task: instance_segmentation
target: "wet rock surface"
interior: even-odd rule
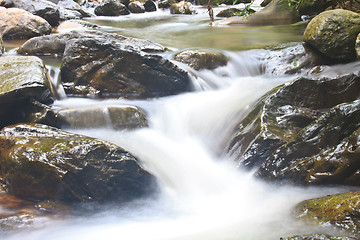
[[[98,16],[113,16],[126,15],[130,14],[129,10],[126,7],[126,6],[118,1],[114,0],[106,0],[102,2],[101,3],[101,4],[95,8],[94,13]]]
[[[312,199],[306,200],[300,203],[295,207],[295,211],[294,213],[297,218],[303,221],[322,224],[327,224],[329,223],[343,230],[345,233],[358,234],[359,229],[360,225],[360,213],[359,209],[360,197],[360,192],[350,192],[346,193],[333,195]],[[294,239],[316,239],[318,238],[290,238],[291,240]],[[324,237],[319,239],[344,239],[342,238],[324,238],[327,236],[322,236]]]
[[[23,45],[19,47],[18,52],[20,54],[40,55],[51,54],[58,54],[63,55],[65,50],[66,45],[70,42],[70,40],[86,38],[93,38],[99,41],[111,41],[124,46],[125,47],[131,47],[136,50],[139,50],[147,52],[161,52],[165,51],[165,48],[159,44],[153,42],[149,40],[145,40],[136,38],[127,37],[116,34],[92,30],[86,31],[72,31],[67,33],[53,34],[47,36],[37,37],[27,40]]]
[[[356,121],[358,102],[351,102],[357,99],[360,90],[359,81],[359,75],[351,74],[336,78],[310,79],[300,78],[290,84],[274,89],[262,98],[255,106],[252,112],[239,124],[230,144],[231,153],[236,156],[240,164],[258,169],[257,175],[269,180],[284,180],[304,184],[337,183],[348,184],[352,185],[356,183],[349,178],[356,172],[357,166],[351,165],[354,171],[346,172],[345,164],[342,175],[330,174],[337,170],[341,171],[341,161],[353,161],[346,158],[348,149],[356,154],[356,146],[349,145],[355,138],[358,123]],[[336,154],[331,151],[338,146],[343,146],[343,151],[338,151],[338,160],[331,160],[331,155],[320,157],[321,153]],[[333,169],[326,175],[325,167]],[[317,162],[323,164],[324,169],[319,168]],[[334,107],[346,101],[350,103]]]
[[[323,12],[310,21],[310,22],[305,30],[303,39],[305,43],[331,58],[340,61],[348,61],[356,59],[355,43],[357,37],[360,32],[360,15],[347,10],[337,9]]]
[[[0,128],[5,126],[8,124],[12,124],[24,121],[25,118],[32,114],[33,110],[32,102],[34,101],[47,104],[53,102],[49,86],[49,81],[45,67],[41,59],[30,56],[5,56],[0,58],[0,101],[1,121]]]
[[[113,201],[122,202],[146,196],[153,193],[156,185],[153,177],[139,165],[134,157],[119,147],[104,141],[62,131],[45,125],[33,124],[20,124],[3,128],[0,132],[0,146],[1,176],[6,181],[9,192],[13,195],[24,199],[39,200],[54,200],[68,203],[94,201]]]
[[[58,120],[61,124],[63,126],[74,128],[88,128],[107,127],[111,127],[118,130],[129,129],[134,129],[148,126],[145,112],[141,109],[137,107],[133,106],[121,106],[119,107],[88,108],[78,109],[66,109],[56,112]]]
[[[213,69],[217,67],[226,65],[228,61],[226,56],[224,55],[220,52],[213,50],[209,50],[196,49],[192,50],[186,50],[176,54],[173,59],[180,62],[184,63],[188,65],[196,70],[203,69]]]
[[[251,14],[256,12],[256,11],[250,8],[248,9],[230,8],[227,8],[219,12],[216,16],[217,17],[227,17],[225,18],[236,16],[247,16]]]
[[[307,235],[299,235],[285,238],[285,240],[356,240],[356,238],[341,236],[333,236],[325,234],[309,234]]]
[[[130,47],[108,41],[93,39],[81,39],[70,41],[66,46],[63,61],[61,67],[61,77],[66,93],[74,95],[92,95],[105,97],[147,98],[166,96],[180,93],[190,91],[192,87],[188,74],[163,57],[156,55],[151,55],[143,54]]]
[[[170,13],[173,14],[187,14],[189,15],[197,13],[190,2],[182,1],[180,2],[171,4],[170,9]]]
[[[47,21],[40,17],[32,14],[24,10],[15,8],[11,8],[7,9],[3,7],[0,7],[0,32],[4,40],[9,39],[28,39],[37,36],[45,35],[51,33],[51,25]]]

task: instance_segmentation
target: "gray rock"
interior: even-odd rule
[[[145,1],[144,5],[146,12],[152,12],[157,11],[157,8],[155,2],[151,0],[146,0],[148,1]]]
[[[127,9],[125,5],[116,0],[104,0],[100,5],[95,8],[94,13],[98,16],[113,16],[126,15],[130,14],[129,10]]]
[[[165,48],[159,44],[152,42],[152,41],[122,36],[117,34],[98,31],[92,31],[72,31],[67,33],[57,34],[51,34],[51,35],[33,38],[27,41],[18,49],[18,53],[21,54],[39,55],[48,54],[58,54],[62,55],[68,42],[72,39],[92,38],[100,40],[108,41],[112,41],[125,46],[129,46],[137,50],[148,52],[161,52],[165,51]]]
[[[166,96],[189,91],[193,88],[188,74],[176,66],[166,59],[158,55],[154,55],[144,54],[128,46],[102,39],[83,39],[71,40],[66,46],[61,67],[61,79],[66,92],[72,95],[92,95],[104,97],[146,98]]]

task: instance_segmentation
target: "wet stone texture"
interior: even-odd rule
[[[269,180],[292,182],[305,185],[312,184],[343,184],[359,186],[358,173],[360,166],[358,162],[358,138],[360,123],[360,102],[356,100],[359,96],[360,88],[359,75],[351,74],[332,79],[326,78],[318,79],[299,78],[290,84],[274,89],[260,100],[249,115],[239,124],[232,138],[230,145],[230,153],[240,164],[256,170],[257,176]]]
[[[61,77],[66,93],[73,95],[83,95],[105,97],[120,97],[140,99],[167,96],[187,92],[192,90],[192,85],[189,75],[168,60],[158,55],[144,54],[134,48],[104,39],[83,38],[76,40],[71,40],[66,46],[61,67]]]
[[[349,192],[347,193],[339,194],[322,197],[303,201],[296,206],[294,214],[298,219],[312,223],[317,222],[315,223],[326,224],[330,223],[335,226],[336,226],[348,234],[358,234],[360,225],[360,192]],[[332,238],[319,238],[322,239],[334,239]],[[293,238],[299,240],[304,238]],[[308,238],[311,239],[318,239],[316,238]]]
[[[0,128],[1,128],[7,125],[26,121],[30,119],[33,114],[39,110],[39,105],[52,103],[53,99],[49,87],[49,81],[45,67],[41,59],[37,57],[29,56],[5,56],[0,58],[0,110],[1,114],[0,119]]]
[[[5,180],[9,193],[20,198],[34,200],[53,200],[68,203],[95,201],[115,201],[119,203],[141,197],[145,197],[154,192],[156,187],[155,178],[140,166],[135,158],[123,149],[107,142],[84,136],[66,132],[40,124],[21,124],[3,128],[0,134],[0,175]]]

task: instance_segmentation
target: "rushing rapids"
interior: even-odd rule
[[[160,189],[156,196],[131,202],[124,206],[110,205],[95,206],[92,204],[81,206],[80,211],[70,216],[51,219],[39,219],[33,225],[36,230],[7,234],[5,240],[30,239],[73,240],[81,238],[91,240],[103,239],[150,240],[201,240],[239,240],[270,240],[305,233],[336,233],[336,230],[328,226],[317,227],[300,224],[292,215],[293,207],[302,200],[333,193],[344,192],[345,188],[296,187],[289,185],[279,185],[264,182],[254,177],[252,172],[235,165],[233,159],[226,155],[224,148],[227,143],[231,129],[248,113],[256,100],[275,87],[289,82],[309,71],[308,66],[297,68],[298,62],[307,62],[306,57],[297,59],[277,57],[278,49],[254,49],[261,47],[292,41],[298,41],[302,26],[248,27],[209,28],[206,12],[202,9],[202,13],[196,16],[186,17],[182,16],[170,17],[162,12],[148,14],[109,18],[91,18],[87,20],[101,25],[105,30],[131,36],[152,39],[172,48],[207,47],[221,49],[229,59],[228,65],[212,70],[194,70],[182,64],[176,64],[192,73],[193,87],[195,91],[174,96],[145,100],[67,98],[58,80],[58,68],[49,66],[58,97],[52,107],[59,111],[93,109],[101,109],[105,120],[101,124],[71,127],[67,126],[67,131],[102,139],[122,147],[138,158],[146,169],[156,176]],[[108,115],[108,107],[132,106],[141,107],[147,115],[147,126],[140,129],[126,130],[114,129]],[[323,71],[325,77],[358,70],[359,62],[350,64],[329,67]],[[284,50],[289,55],[296,55],[303,48],[295,44]],[[86,114],[84,122],[93,122]],[[165,57],[171,58],[172,53],[163,53]]]

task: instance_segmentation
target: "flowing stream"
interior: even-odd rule
[[[253,177],[253,173],[242,169],[226,156],[224,149],[231,129],[249,110],[254,102],[265,93],[274,87],[295,79],[296,75],[285,75],[279,76],[263,73],[261,69],[263,64],[257,57],[260,51],[237,52],[238,50],[251,49],[292,41],[301,41],[299,37],[304,26],[286,26],[246,28],[242,26],[224,27],[209,27],[205,12],[196,16],[171,16],[162,12],[144,15],[132,15],[125,17],[87,19],[89,21],[106,26],[105,30],[133,36],[147,38],[174,48],[199,47],[208,47],[220,49],[231,59],[227,66],[213,70],[193,71],[195,92],[145,101],[133,101],[121,99],[102,100],[71,98],[64,98],[55,102],[53,107],[61,109],[75,109],[127,105],[134,105],[142,107],[148,115],[149,127],[138,130],[126,131],[117,131],[108,126],[71,129],[67,130],[109,141],[123,147],[141,160],[143,165],[158,178],[160,192],[148,199],[141,199],[123,206],[84,206],[88,214],[81,213],[77,216],[54,220],[38,230],[7,236],[6,240],[38,240],[42,239],[57,240],[99,239],[148,240],[272,240],[303,233],[332,232],[325,226],[318,228],[302,225],[292,215],[292,208],[302,200],[346,190],[338,188],[305,188],[267,183]],[[359,67],[347,65],[350,71]],[[54,76],[58,75],[57,68],[53,69]],[[336,67],[332,70],[326,72],[336,72]],[[344,69],[344,65],[337,68]]]

